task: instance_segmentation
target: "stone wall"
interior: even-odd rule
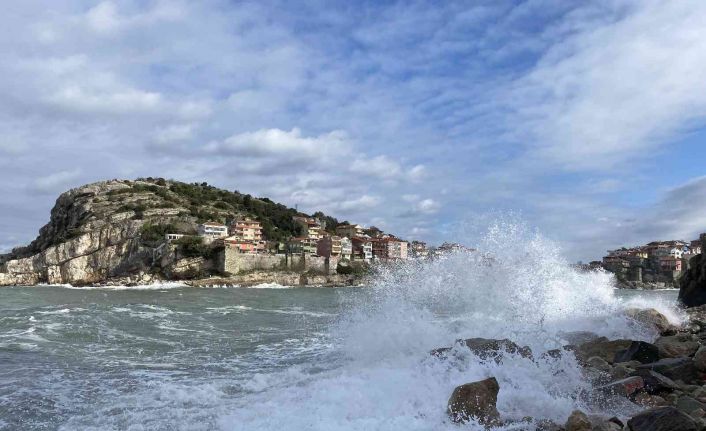
[[[304,255],[279,254],[275,255],[241,253],[236,248],[226,248],[221,254],[218,260],[219,271],[225,274],[237,274],[250,271],[264,270],[265,271],[282,271],[305,272],[309,271],[322,274],[335,274],[338,261],[338,259]]]

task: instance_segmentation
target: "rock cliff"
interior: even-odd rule
[[[687,307],[694,307],[706,304],[706,262],[703,253],[693,257],[689,262],[689,269],[683,275],[680,280],[679,301]],[[700,238],[701,242],[702,250],[706,250],[706,234],[702,234]]]
[[[50,283],[86,284],[104,281],[110,278],[149,272],[153,250],[144,244],[141,237],[142,229],[146,223],[162,223],[177,219],[183,209],[175,202],[167,206],[164,199],[148,189],[163,190],[166,197],[167,183],[162,186],[145,181],[123,181],[113,180],[86,185],[69,191],[59,196],[51,212],[50,221],[41,229],[37,238],[28,246],[19,248],[3,258],[4,263],[0,268],[0,285]],[[188,224],[194,220],[183,219]]]
[[[262,224],[264,237],[278,241],[301,234],[301,227],[293,221],[293,216],[300,215],[297,211],[267,199],[219,189],[204,183],[186,183],[158,178],[148,178],[135,180],[111,180],[85,185],[61,194],[52,210],[49,222],[41,228],[38,237],[27,246],[14,249],[10,254],[0,256],[0,285],[32,285],[41,283],[82,285],[107,282],[144,283],[162,279],[191,279],[218,274],[218,248],[200,243],[199,237],[194,237],[198,224],[210,220],[223,222],[241,215],[256,217]],[[175,244],[164,241],[165,233],[185,234],[189,237]],[[326,220],[331,228],[335,228],[338,220],[316,212],[316,216]]]
[[[125,279],[135,283],[147,282],[164,277],[164,273],[171,270],[170,275],[180,275],[179,271],[184,265],[182,257],[172,251],[172,260],[158,259],[164,252],[163,233],[166,229],[183,233],[194,233],[198,222],[211,218],[223,220],[240,212],[234,200],[241,196],[205,185],[192,185],[152,178],[134,181],[116,180],[92,183],[61,194],[52,210],[49,222],[41,228],[38,237],[28,246],[15,249],[9,254],[0,257],[0,285],[34,284],[43,283],[57,284],[68,283],[78,285],[102,282],[112,279]],[[195,275],[209,266],[202,260],[200,265],[187,265]],[[231,198],[231,204],[215,199],[205,199],[203,195],[220,195]]]

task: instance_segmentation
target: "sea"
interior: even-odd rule
[[[513,241],[486,241],[486,252],[460,251],[429,261],[412,261],[378,268],[373,281],[365,287],[307,288],[267,284],[258,286],[194,288],[175,283],[138,286],[89,287],[47,286],[0,288],[0,429],[7,430],[436,430],[483,429],[472,421],[460,428],[446,416],[448,398],[455,386],[493,376],[500,384],[497,407],[507,424],[499,429],[532,429],[523,418],[548,419],[563,423],[573,409],[625,417],[635,408],[620,402],[591,405],[580,394],[592,385],[570,354],[558,359],[542,357],[540,353],[566,344],[571,331],[589,331],[612,338],[655,339],[656,333],[629,320],[624,313],[627,308],[656,308],[676,324],[685,318],[675,306],[677,291],[616,291],[609,273],[577,271],[562,260],[562,254],[549,242],[533,236],[521,251]],[[452,346],[456,339],[472,337],[507,338],[533,349],[534,360],[508,354],[499,361],[479,359],[461,348],[454,359],[441,360],[428,354],[434,348]]]

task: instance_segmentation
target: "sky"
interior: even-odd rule
[[[463,239],[464,227],[495,214],[513,214],[558,243],[569,261],[599,259],[607,249],[662,239],[695,239],[706,227],[706,2],[544,0],[455,2],[321,1],[147,1],[28,0],[6,4],[0,18],[0,77],[0,251],[29,242],[47,220],[58,193],[86,183],[113,178],[161,177],[208,184],[272,199],[311,213],[319,209],[340,219],[379,227],[405,238],[438,242]]]

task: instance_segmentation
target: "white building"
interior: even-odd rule
[[[184,237],[186,235],[180,234],[168,233],[166,234],[165,235],[165,239],[169,242],[171,242],[179,239]]]
[[[350,238],[344,237],[342,237],[340,241],[341,245],[341,258],[350,260],[352,256],[353,250],[352,242]]]
[[[212,239],[220,238],[224,238],[228,236],[228,229],[226,225],[216,222],[209,221],[198,226],[198,232],[199,236],[200,236]]]

